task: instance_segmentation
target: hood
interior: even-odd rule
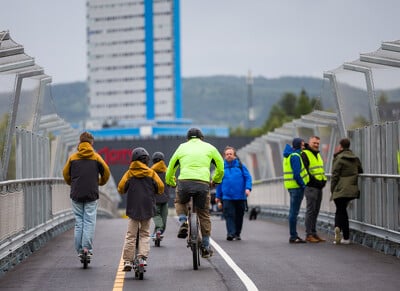
[[[135,161],[131,162],[129,169],[132,173],[134,177],[141,178],[151,176],[152,170],[145,164],[139,161]]]
[[[153,165],[151,168],[152,169],[158,173],[162,172],[166,172],[167,168],[167,167],[164,161],[162,160],[154,164]]]
[[[343,150],[339,152],[334,155],[336,157],[338,155],[340,155],[342,158],[352,160],[352,159],[356,159],[357,158],[354,154],[350,149],[347,149]]]
[[[286,158],[287,157],[294,152],[293,148],[288,144],[287,143],[284,149],[283,154],[283,156]]]
[[[81,142],[78,146],[78,154],[79,158],[86,159],[84,158],[89,158],[93,155],[94,151],[93,148],[89,142]]]

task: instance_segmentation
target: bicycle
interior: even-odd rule
[[[197,270],[200,265],[200,261],[201,243],[202,239],[201,235],[199,219],[195,210],[193,199],[193,194],[190,198],[188,209],[187,224],[188,222],[188,230],[187,247],[191,249],[192,253],[193,265],[193,270]]]

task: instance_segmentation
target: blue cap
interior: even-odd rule
[[[301,149],[301,145],[304,140],[298,137],[296,138],[294,138],[292,142],[292,147],[295,149]]]

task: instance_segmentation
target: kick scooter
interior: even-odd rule
[[[136,279],[143,280],[144,276],[144,272],[146,272],[145,266],[143,258],[139,257],[138,258],[139,242],[139,230],[138,228],[136,243],[135,257],[133,263],[133,268],[134,274]]]
[[[155,247],[160,247],[160,242],[162,241],[163,237],[161,233],[161,231],[157,231],[155,237],[153,237],[153,242],[154,240]]]
[[[83,265],[83,269],[87,269],[90,262],[91,257],[88,250],[86,249],[84,249],[80,257],[81,262]]]

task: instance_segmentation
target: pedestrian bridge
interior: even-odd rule
[[[344,287],[353,280],[360,283],[358,276],[347,278],[341,270],[351,273],[344,265],[351,264],[351,252],[359,251],[368,256],[368,261],[363,261],[360,256],[358,262],[384,265],[386,261],[398,270],[398,260],[400,256],[399,169],[400,128],[395,95],[400,85],[392,81],[399,81],[400,41],[382,43],[378,51],[360,55],[360,59],[346,63],[333,70],[324,73],[324,88],[322,94],[330,94],[336,105],[333,112],[316,111],[285,124],[280,128],[256,139],[238,151],[241,160],[247,165],[255,180],[254,187],[248,202],[250,207],[260,206],[262,221],[257,221],[254,233],[248,234],[247,245],[239,250],[227,246],[228,255],[236,254],[247,268],[255,257],[259,269],[253,269],[252,274],[265,273],[269,256],[276,257],[271,263],[275,268],[289,271],[279,263],[294,264],[305,264],[331,284],[329,288],[333,290],[340,278],[345,278]],[[61,169],[68,155],[76,146],[80,131],[76,129],[59,117],[51,106],[51,79],[33,59],[24,53],[24,48],[12,40],[7,32],[1,32],[0,37],[0,118],[0,259],[1,275],[6,278],[16,266],[28,264],[27,268],[35,269],[35,265],[30,265],[30,257],[46,248],[52,251],[51,260],[57,260],[58,244],[70,240],[73,218],[70,207],[69,189],[61,177]],[[303,252],[296,252],[287,243],[287,225],[276,226],[272,221],[285,221],[288,211],[289,196],[283,188],[282,177],[282,153],[284,145],[290,142],[295,135],[306,139],[312,135],[321,136],[321,152],[325,161],[325,169],[329,176],[333,154],[339,139],[346,136],[351,139],[353,151],[361,158],[365,174],[360,175],[361,199],[352,202],[350,209],[351,240],[355,243],[347,249],[333,247],[328,243],[315,246],[304,246]],[[124,223],[117,208],[120,198],[116,191],[115,181],[112,177],[109,183],[101,188],[99,215],[104,218],[99,226],[111,234],[118,229],[118,236],[123,236]],[[329,184],[328,180],[318,223],[320,231],[328,237],[332,236],[334,211],[334,205],[329,200]],[[301,267],[290,270],[290,278],[274,277],[269,279],[281,278],[290,287],[300,286],[295,279],[300,273],[306,278],[317,280]],[[229,279],[224,271],[225,265],[216,265],[212,259],[208,266],[225,281]],[[225,243],[223,223],[216,219],[216,243]],[[319,257],[326,252],[334,252],[331,257],[327,256],[322,268],[314,269],[322,263],[310,258]],[[76,263],[72,262],[73,252],[64,253],[64,249],[60,254],[66,261],[71,260],[69,267],[75,270]],[[346,96],[348,86],[358,87],[361,93],[356,96]],[[382,275],[387,282],[398,283],[398,276],[389,277],[390,271]],[[181,260],[162,257],[164,263],[180,265]],[[60,286],[79,284],[86,284],[79,281],[65,280]],[[319,290],[318,280],[317,284],[300,285],[312,290]],[[253,239],[260,244],[256,252],[251,249]],[[255,284],[262,290],[278,285]],[[121,252],[116,246],[102,245],[106,249]],[[44,265],[47,272],[55,270],[56,265]],[[171,241],[166,240],[166,245],[175,246],[171,233]],[[331,280],[332,272],[338,274],[338,280]],[[225,286],[216,284],[219,290],[231,289]],[[361,263],[354,266],[358,270],[363,270]],[[333,268],[323,273],[326,264]],[[107,265],[107,261],[98,260],[100,264]],[[303,211],[300,215],[300,225],[304,216]],[[222,247],[219,256],[227,251]],[[101,272],[97,275],[106,281]],[[117,259],[114,253],[109,258]],[[115,239],[107,236],[103,240]],[[278,244],[268,245],[270,241]],[[70,246],[63,245],[67,251]],[[393,78],[385,78],[388,74]]]

